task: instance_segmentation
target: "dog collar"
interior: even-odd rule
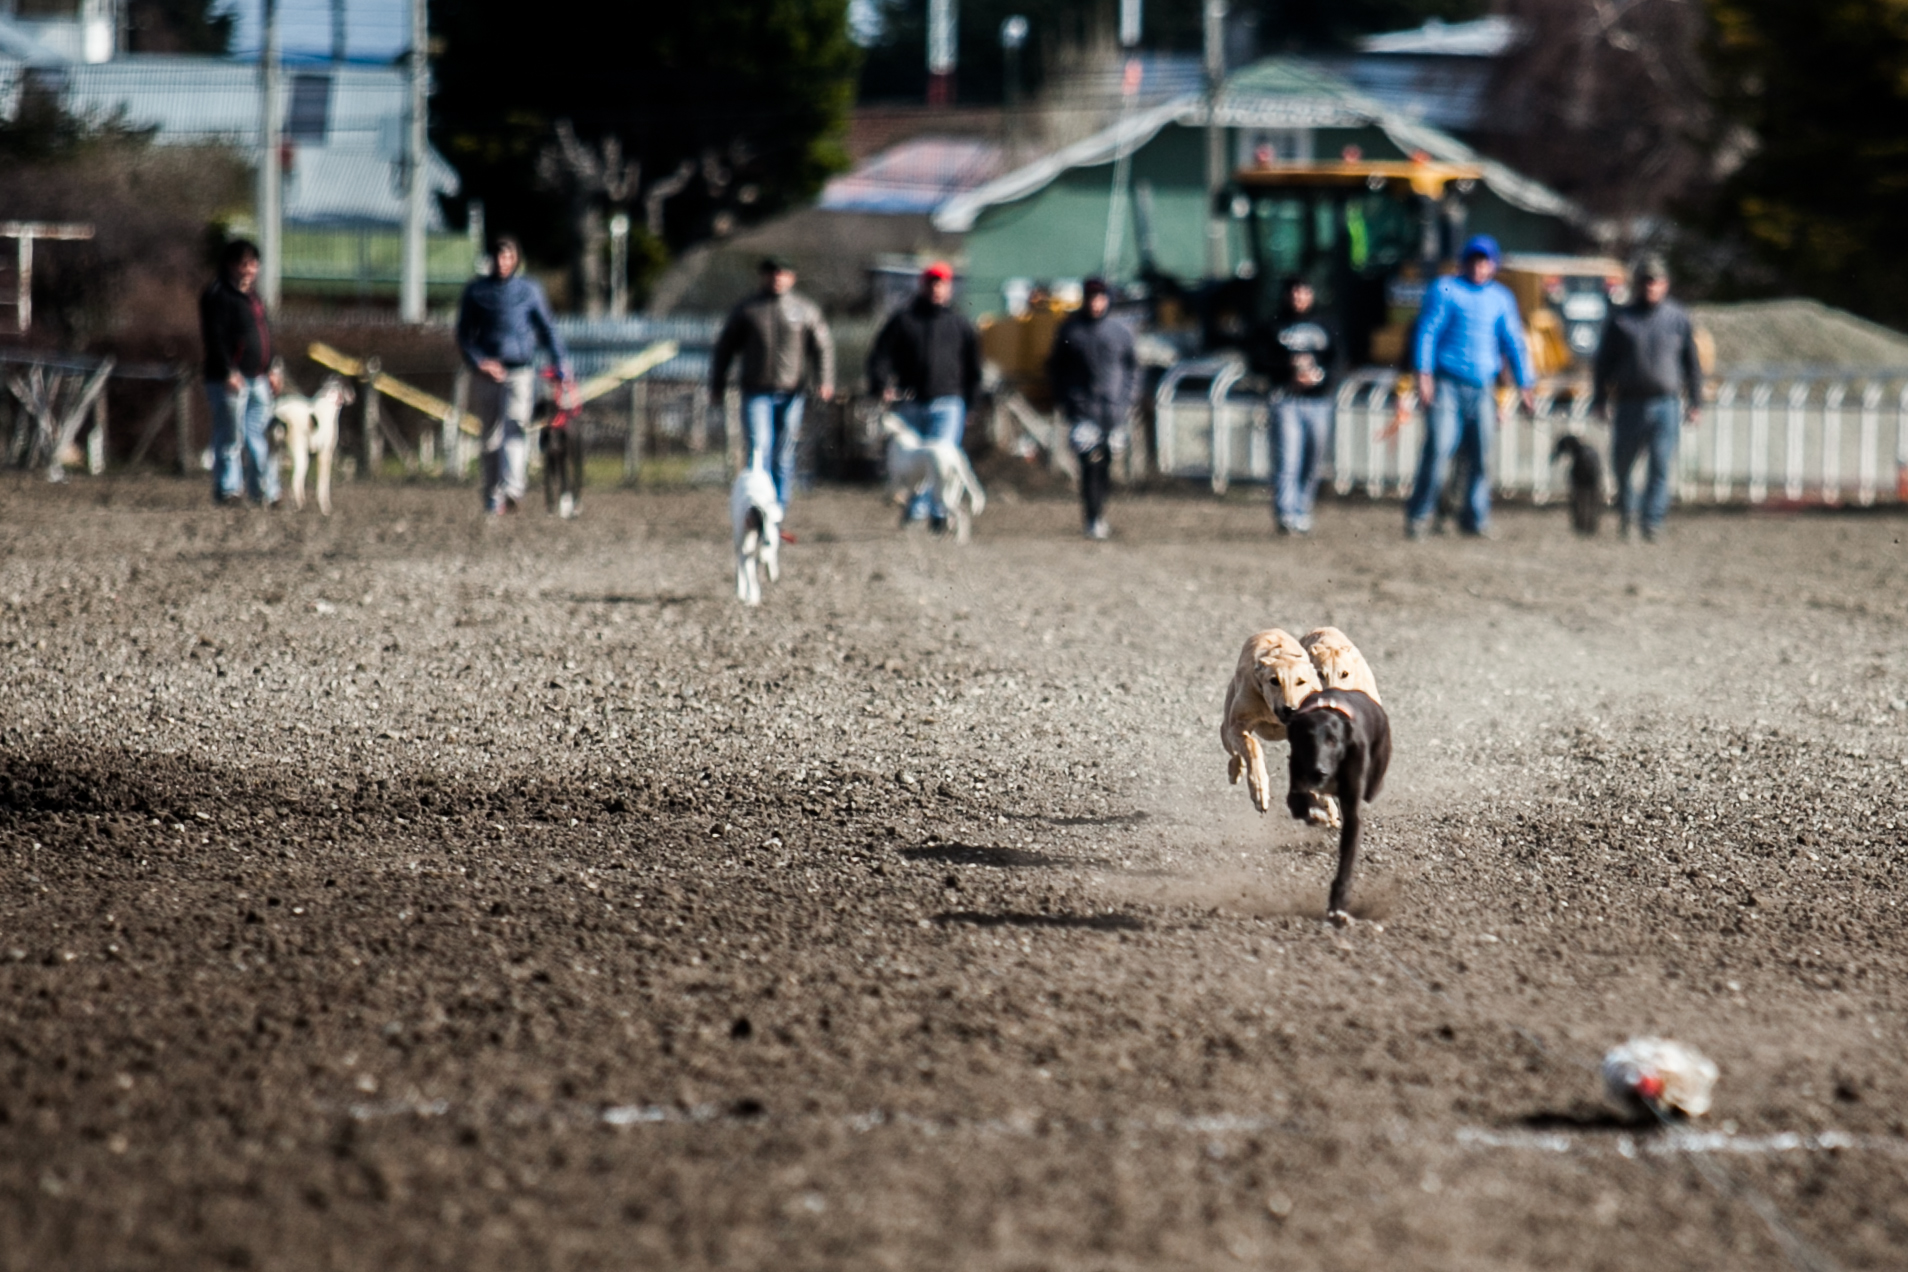
[[[1295,714],[1304,714],[1308,712],[1324,710],[1337,712],[1348,719],[1354,719],[1352,711],[1342,703],[1332,702],[1322,702],[1315,704],[1302,705]]]

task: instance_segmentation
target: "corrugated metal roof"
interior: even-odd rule
[[[849,173],[828,181],[819,203],[827,210],[887,213],[929,213],[955,194],[977,187],[999,175],[1005,164],[1003,148],[996,142],[976,138],[916,137],[871,157]]]
[[[1459,57],[1496,57],[1507,51],[1522,34],[1522,26],[1513,19],[1502,15],[1493,15],[1467,22],[1449,23],[1433,18],[1419,28],[1364,37],[1357,42],[1363,52],[1378,54]]]
[[[1527,212],[1560,217],[1596,234],[1597,223],[1563,196],[1501,164],[1484,158],[1451,135],[1404,118],[1314,61],[1289,56],[1262,60],[1230,76],[1213,113],[1225,127],[1378,127],[1407,154],[1421,151],[1436,160],[1474,164],[1482,168],[1484,184],[1507,202]],[[1084,140],[950,200],[934,213],[933,224],[945,233],[967,232],[984,208],[1028,197],[1071,168],[1111,162],[1119,152],[1143,145],[1169,124],[1204,125],[1208,113],[1201,97],[1190,95],[1131,117]]]

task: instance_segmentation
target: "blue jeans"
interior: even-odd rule
[[[966,400],[958,396],[945,396],[929,400],[897,403],[895,409],[906,423],[927,441],[948,441],[959,447],[963,442]],[[908,508],[908,520],[918,520],[924,517],[944,518],[947,512],[941,505],[937,492],[929,490],[915,495]]]
[[[1644,533],[1653,535],[1665,520],[1670,501],[1670,473],[1679,444],[1683,410],[1682,399],[1673,395],[1653,398],[1618,400],[1613,413],[1613,459],[1622,521],[1626,526],[1639,524]],[[1639,455],[1648,450],[1647,487],[1640,494],[1631,477]]]
[[[1490,485],[1487,462],[1496,425],[1494,389],[1439,376],[1429,417],[1427,433],[1406,515],[1408,525],[1418,525],[1428,520],[1435,511],[1452,457],[1461,452],[1469,463],[1469,486],[1460,516],[1460,530],[1475,534],[1487,529],[1490,517]]]
[[[796,462],[805,398],[799,391],[748,395],[743,401],[743,415],[749,438],[748,465],[763,465],[772,475],[779,500],[786,510],[796,485]]]
[[[1288,397],[1271,404],[1271,440],[1274,510],[1278,524],[1285,529],[1304,531],[1310,529],[1322,458],[1330,442],[1335,403],[1331,397]]]
[[[207,381],[206,388],[212,422],[213,492],[216,501],[238,500],[241,494],[257,502],[272,503],[280,498],[279,476],[271,458],[268,434],[274,399],[267,376],[246,378],[243,389],[235,393],[225,382]]]

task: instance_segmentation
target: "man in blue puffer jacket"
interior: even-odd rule
[[[482,427],[484,505],[490,516],[516,511],[527,485],[527,429],[535,403],[535,359],[540,345],[554,364],[561,381],[560,405],[569,406],[574,394],[568,358],[542,289],[521,273],[521,247],[512,236],[500,236],[493,241],[493,272],[472,280],[464,289],[455,334],[463,357],[472,371],[470,404]]]
[[[1437,503],[1449,462],[1460,450],[1468,465],[1469,485],[1460,519],[1460,531],[1475,536],[1489,535],[1490,488],[1487,464],[1496,422],[1494,384],[1508,361],[1526,409],[1534,412],[1533,374],[1515,298],[1506,286],[1494,281],[1501,256],[1494,238],[1479,234],[1464,244],[1460,276],[1438,278],[1426,291],[1413,349],[1419,396],[1428,416],[1426,437],[1406,515],[1406,536],[1421,539]]]

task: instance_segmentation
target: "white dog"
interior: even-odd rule
[[[731,512],[736,560],[736,585],[738,599],[751,606],[760,604],[762,592],[758,566],[766,570],[769,582],[779,581],[780,528],[783,512],[771,477],[763,468],[751,467],[736,477],[731,490]]]
[[[317,499],[321,512],[327,516],[331,513],[330,490],[332,466],[338,439],[338,421],[343,406],[356,400],[353,389],[340,375],[327,375],[317,393],[309,398],[295,394],[280,395],[276,401],[273,415],[286,426],[286,446],[292,461],[291,491],[295,507],[304,508],[304,489],[310,458],[317,455]]]
[[[954,522],[956,541],[968,541],[971,516],[978,516],[985,510],[985,494],[960,446],[947,441],[926,441],[896,414],[889,411],[882,416],[882,430],[888,436],[887,469],[891,494],[904,505],[916,494],[931,489]]]

